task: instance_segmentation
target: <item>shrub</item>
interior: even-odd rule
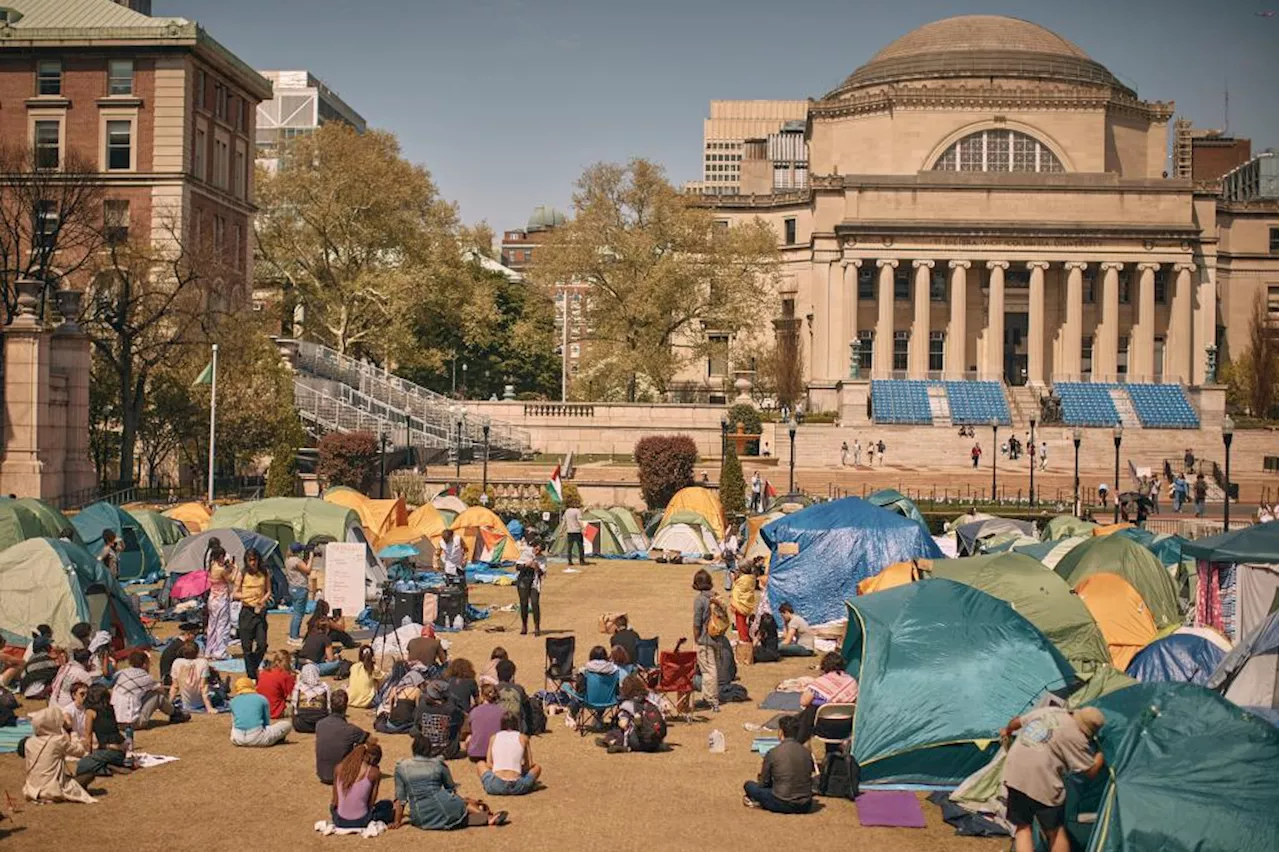
[[[273,444],[271,452],[272,457],[265,484],[265,496],[270,497],[292,497],[297,495],[297,450],[307,444],[307,436],[291,404],[288,412],[283,415],[280,432]]]
[[[737,455],[733,442],[729,441],[722,462],[719,485],[721,503],[727,517],[745,513],[747,507],[745,495],[746,485],[742,467]]]
[[[558,504],[552,500],[549,492],[544,488],[540,495],[539,502],[539,510],[549,512],[560,512],[569,507],[583,508],[583,503],[580,492],[576,485],[569,483],[562,483],[563,493],[563,503]]]
[[[740,423],[744,434],[760,435],[762,431],[762,420],[760,412],[753,406],[745,403],[733,405],[727,412],[727,417],[729,424],[729,435],[735,434]],[[744,450],[745,454],[754,456],[759,454],[759,439],[744,443]],[[736,449],[737,443],[730,441],[729,446]]]
[[[468,506],[473,506],[482,505],[481,499],[481,488],[479,484],[472,483],[463,487],[458,498]],[[485,492],[488,497],[487,507],[493,509],[495,504],[496,496],[495,490],[492,486],[488,486]]]
[[[368,432],[328,433],[318,443],[319,458],[317,465],[317,474],[329,487],[344,486],[367,492],[378,471],[379,448],[376,437]]]
[[[698,459],[697,446],[688,435],[659,435],[642,438],[635,446],[634,458],[639,470],[639,478],[643,499],[650,510],[663,509],[678,490],[693,484],[694,466]]]

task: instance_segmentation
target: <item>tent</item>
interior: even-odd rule
[[[679,553],[688,558],[710,558],[719,549],[719,534],[712,528],[701,514],[693,511],[680,511],[669,515],[664,515],[651,539],[649,551],[651,556],[660,556],[667,553]]]
[[[37,625],[43,623],[53,627],[55,644],[69,648],[71,626],[83,621],[112,633],[114,647],[150,646],[150,639],[128,596],[118,582],[87,549],[75,543],[42,537],[27,540],[0,552],[0,630],[7,640],[26,644]]]
[[[616,506],[605,509],[597,510],[612,516],[620,532],[620,539],[628,550],[633,553],[642,553],[648,550],[649,543],[642,526],[635,515],[629,508],[622,506]]]
[[[1264,716],[1276,723],[1278,700],[1277,668],[1278,660],[1278,643],[1277,614],[1273,611],[1267,620],[1226,655],[1209,679],[1207,685],[1238,705]]]
[[[496,564],[504,561],[515,562],[519,552],[519,545],[508,531],[504,523],[494,512],[483,506],[473,506],[458,515],[449,526],[461,537],[465,553],[470,561]]]
[[[163,569],[163,562],[159,551],[138,521],[124,509],[106,502],[98,502],[84,508],[72,518],[72,523],[79,532],[89,552],[96,555],[103,549],[103,530],[111,529],[124,543],[124,549],[118,556],[118,579],[122,581],[158,577]]]
[[[1043,543],[1037,538],[1026,534],[1020,531],[1009,531],[999,533],[980,539],[977,543],[977,554],[984,555],[1011,552],[1017,547],[1038,545]]]
[[[1047,569],[1054,569],[1064,556],[1077,546],[1088,539],[1077,536],[1069,536],[1054,540],[1049,540],[1034,544],[1014,545],[1013,552],[1024,554],[1036,559]]]
[[[188,535],[188,530],[179,522],[154,511],[148,510],[134,509],[129,511],[160,554],[162,563],[170,549]]]
[[[40,537],[56,538],[60,537],[63,531],[68,530],[72,532],[71,540],[83,546],[84,542],[68,517],[50,503],[37,498],[4,498],[0,500],[0,506],[10,500],[35,515],[42,531]]]
[[[959,553],[963,556],[976,555],[982,542],[995,536],[1007,533],[1020,534],[1028,538],[1036,538],[1035,523],[1004,518],[992,517],[969,522],[955,527]]]
[[[605,510],[591,510],[583,513],[583,548],[586,555],[598,558],[625,558],[633,552],[627,547],[631,539],[619,526],[615,517]],[[550,540],[548,552],[555,556],[568,556],[568,534],[562,517]]]
[[[442,513],[450,513],[450,521],[458,515],[466,511],[468,507],[460,498],[455,495],[449,494],[439,494],[430,501],[430,504]]]
[[[1061,559],[1054,570],[1075,589],[1086,577],[1099,572],[1115,573],[1123,578],[1142,596],[1158,629],[1183,622],[1177,601],[1177,592],[1170,574],[1155,556],[1146,548],[1127,536],[1110,535],[1091,539],[1074,548]]]
[[[1202,636],[1180,631],[1153,641],[1133,657],[1125,673],[1141,682],[1173,681],[1205,685],[1226,654],[1222,648]]]
[[[941,558],[942,554],[921,524],[852,496],[830,502],[816,504],[766,525],[760,532],[772,553],[768,587],[769,602],[776,616],[779,604],[790,601],[796,612],[813,625],[842,619],[845,614],[843,603],[856,596],[858,583],[896,562],[920,558]]]
[[[890,510],[907,518],[918,522],[927,527],[925,520],[914,502],[894,489],[882,489],[869,495],[866,500],[874,505]]]
[[[1258,524],[1239,530],[1231,531],[1214,536],[1198,539],[1184,544],[1182,550],[1184,556],[1209,562],[1275,564],[1280,563],[1280,522],[1272,521],[1264,524]]]
[[[1096,526],[1092,531],[1092,535],[1096,537],[1104,537],[1109,536],[1126,529],[1134,529],[1134,524],[1127,522],[1118,522],[1118,523]]]
[[[173,507],[165,511],[164,515],[183,524],[189,533],[194,535],[208,528],[212,513],[202,502],[187,502]]]
[[[1070,784],[1067,807],[1069,817],[1080,810],[1077,800],[1102,789],[1094,823],[1067,822],[1076,846],[1096,852],[1126,852],[1130,850],[1159,850],[1169,852],[1271,852],[1276,848],[1278,831],[1277,762],[1278,741],[1276,728],[1245,712],[1205,688],[1191,684],[1166,682],[1138,684],[1112,693],[1094,702],[1106,720],[1096,739],[1108,769],[1091,784]]]
[[[857,593],[861,596],[911,583],[928,577],[931,573],[934,560],[920,559],[895,563],[886,567],[879,574],[862,580],[857,587]]]
[[[757,557],[764,557],[766,567],[770,563],[771,553],[760,534],[760,530],[769,523],[785,515],[780,511],[749,517],[746,521],[747,534],[743,554],[744,561],[749,563]]]
[[[27,540],[45,535],[44,526],[38,516],[28,508],[19,504],[17,500],[5,499],[0,501],[0,549],[8,548]]]
[[[440,511],[430,504],[424,504],[407,516],[405,524],[393,528],[378,539],[379,549],[399,544],[407,544],[417,548],[419,555],[411,560],[421,566],[430,566],[433,562],[435,550],[440,537],[447,525]]]
[[[849,616],[843,651],[849,670],[860,682],[859,705],[853,729],[853,754],[861,767],[862,782],[954,785],[987,763],[998,747],[995,732],[1012,717],[1026,711],[1044,691],[1066,691],[1076,680],[1069,664],[1044,635],[1006,603],[964,584],[942,579],[928,579],[848,601]]]
[[[1056,516],[1047,522],[1041,536],[1044,541],[1054,541],[1068,537],[1089,536],[1098,525],[1096,523],[1078,518],[1072,515],[1065,514]]]
[[[1112,661],[1117,670],[1126,671],[1133,657],[1157,637],[1156,624],[1142,596],[1120,575],[1106,572],[1088,575],[1073,589],[1084,603],[1099,627],[1110,651]]]
[[[725,516],[717,491],[699,486],[691,486],[682,489],[673,496],[664,511],[661,526],[665,525],[673,515],[679,512],[694,512],[703,518],[709,528],[713,530],[717,541],[722,537],[726,524]]]
[[[380,543],[382,537],[392,529],[406,524],[408,514],[403,496],[390,499],[373,499],[349,487],[335,487],[327,490],[324,494],[325,501],[352,509],[359,515],[370,541]]]
[[[283,573],[283,552],[276,541],[266,536],[244,529],[214,528],[184,539],[174,546],[169,556],[166,567],[168,578],[160,595],[163,604],[168,605],[169,591],[178,579],[190,573],[206,570],[206,556],[212,538],[217,538],[220,545],[235,562],[237,566],[244,566],[246,552],[251,549],[257,551],[272,577],[272,592],[278,604],[288,601],[288,585]]]
[[[961,515],[954,519],[944,524],[944,532],[954,532],[961,526],[981,520],[989,520],[995,517],[991,515],[977,511]]]
[[[1145,529],[1134,527],[1118,531],[1115,535],[1132,539],[1145,547],[1152,552],[1164,566],[1175,566],[1183,561],[1182,547],[1188,540],[1177,535],[1165,534],[1157,534]]]

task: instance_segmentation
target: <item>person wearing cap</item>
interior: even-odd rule
[[[466,716],[451,699],[447,680],[431,680],[424,686],[415,709],[413,733],[424,737],[431,742],[431,756],[450,760],[462,756],[462,751],[459,745],[459,736]]]
[[[168,686],[172,684],[171,675],[172,667],[180,655],[183,645],[189,642],[194,643],[201,630],[201,625],[193,622],[184,622],[179,625],[179,633],[167,643],[161,653],[159,664],[159,672],[162,685]]]
[[[292,730],[292,723],[286,719],[271,723],[268,699],[257,693],[254,681],[245,676],[235,680],[230,707],[233,719],[230,738],[233,745],[248,747],[268,747],[283,741]]]
[[[52,645],[53,635],[53,630],[51,626],[47,624],[38,624],[36,630],[32,634],[32,642],[27,647],[23,655],[23,662],[27,663],[36,652],[35,645],[35,640],[42,638],[47,639]]]
[[[336,768],[355,746],[368,741],[370,734],[347,720],[348,695],[343,688],[332,691],[329,700],[329,714],[315,724],[315,756],[317,776],[323,784],[333,784]]]
[[[306,611],[309,594],[309,579],[311,574],[312,558],[309,554],[304,558],[305,547],[299,542],[292,542],[289,547],[289,555],[284,562],[284,575],[289,587],[291,617],[289,626],[288,645],[300,648],[302,643],[301,630]]]
[[[1014,733],[1019,734],[1008,746],[1003,780],[1008,790],[1007,818],[1015,827],[1014,844],[1015,852],[1032,852],[1034,845],[1033,823],[1038,823],[1048,841],[1050,852],[1069,852],[1069,840],[1064,825],[1066,796],[1063,776],[1080,771],[1090,778],[1095,778],[1104,766],[1103,754],[1094,750],[1094,738],[1106,719],[1096,708],[1084,708],[1073,711],[1056,707],[1045,707],[1014,718],[998,734],[1006,744]]]

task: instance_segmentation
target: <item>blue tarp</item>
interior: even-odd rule
[[[1209,640],[1193,634],[1175,633],[1151,643],[1133,658],[1126,672],[1131,677],[1143,682],[1173,681],[1205,685],[1225,656],[1225,652]]]
[[[811,506],[766,524],[759,532],[771,552],[768,592],[770,604],[776,615],[779,604],[787,600],[811,625],[842,619],[846,614],[844,602],[855,597],[858,582],[877,574],[890,564],[915,558],[942,559],[944,555],[919,523],[860,499],[851,497]]]

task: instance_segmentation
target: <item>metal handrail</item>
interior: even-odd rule
[[[433,448],[448,448],[452,446],[447,438],[424,428],[426,424],[416,423],[411,416],[388,407],[349,387],[342,387],[341,396],[331,395],[310,386],[300,379],[294,379],[295,405],[301,417],[325,431],[367,431],[375,434],[385,434],[400,445]],[[374,407],[374,411],[360,406],[360,402]]]

